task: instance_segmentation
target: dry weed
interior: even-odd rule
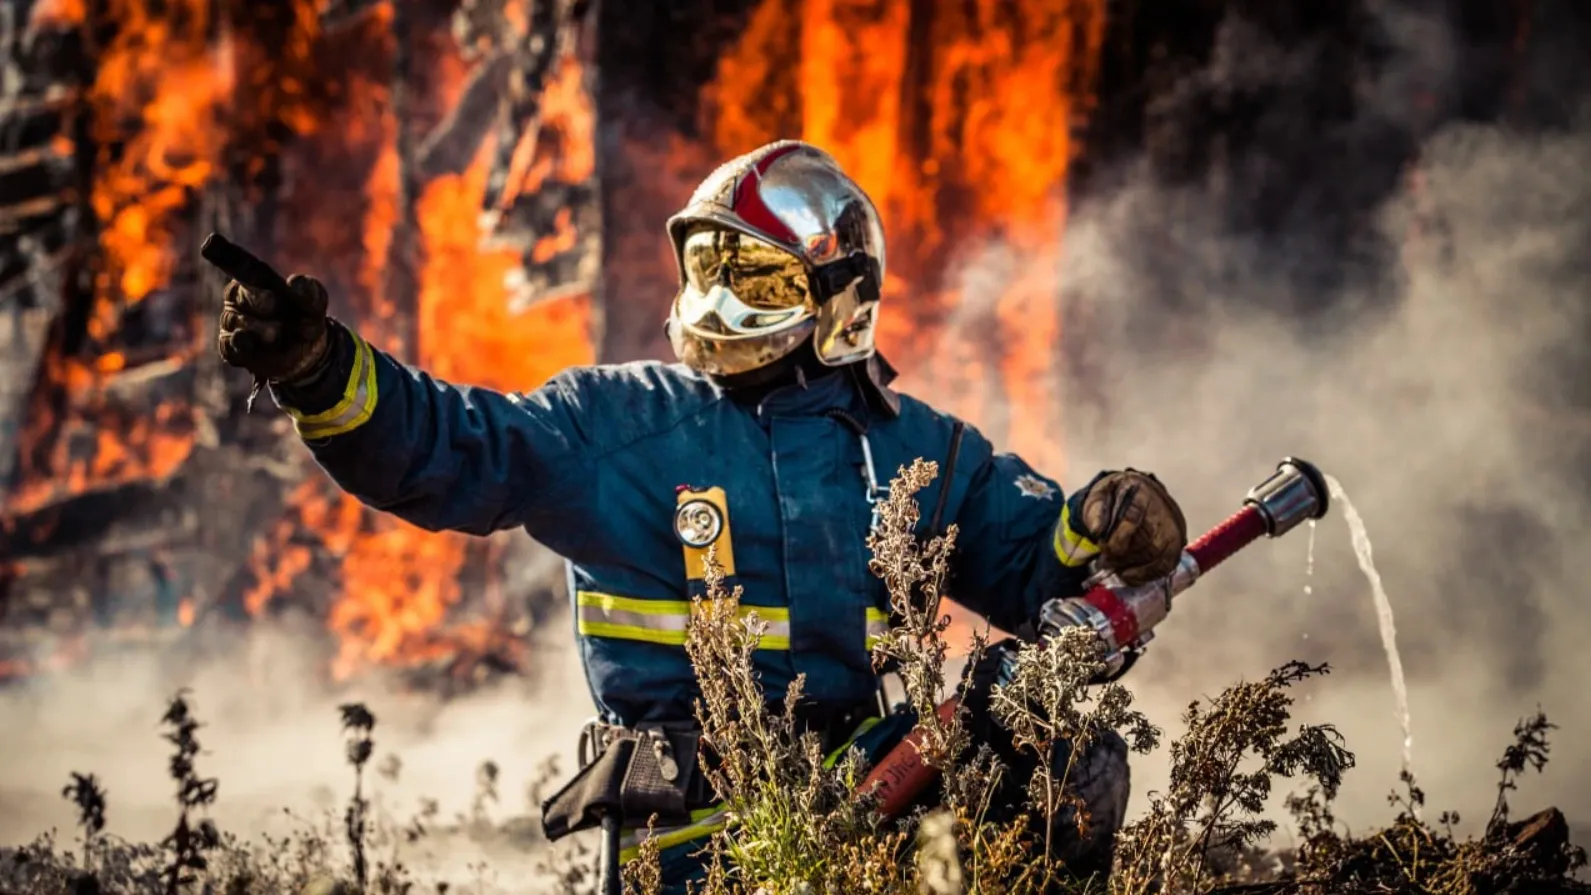
[[[852,793],[862,778],[854,754],[832,764],[826,761],[817,732],[803,732],[796,716],[803,690],[800,676],[791,685],[781,706],[769,706],[752,664],[752,653],[767,625],[754,613],[740,613],[740,589],[725,591],[722,569],[710,551],[707,562],[707,597],[696,599],[686,647],[697,672],[701,694],[696,710],[703,729],[704,767],[716,791],[724,798],[733,830],[714,837],[709,846],[715,871],[706,892],[750,891],[760,887],[776,894],[795,891],[834,892],[865,891],[871,881],[890,877],[897,860],[891,850],[901,836],[887,833]]]
[[[1084,893],[1106,886],[1112,895],[1225,893],[1251,895],[1585,893],[1570,876],[1586,859],[1569,841],[1563,816],[1549,811],[1512,823],[1507,798],[1520,774],[1546,765],[1550,724],[1540,714],[1522,721],[1498,765],[1497,802],[1484,836],[1460,843],[1446,814],[1435,828],[1419,819],[1425,794],[1407,777],[1392,827],[1354,838],[1331,816],[1331,799],[1352,757],[1330,725],[1305,725],[1290,733],[1290,686],[1325,669],[1294,663],[1188,708],[1188,733],[1171,744],[1172,783],[1119,838],[1114,871],[1108,882],[1074,879],[1050,856],[1059,819],[1085,829],[1088,820],[1070,789],[1073,760],[1055,767],[1042,760],[1026,789],[1029,811],[1005,822],[989,820],[1007,771],[988,748],[973,749],[964,712],[941,721],[934,710],[945,697],[946,619],[938,612],[957,532],[919,540],[916,496],[937,474],[934,464],[917,461],[895,478],[870,545],[899,625],[876,647],[875,659],[901,674],[931,761],[942,773],[938,806],[895,822],[878,819],[869,798],[855,794],[866,769],[857,753],[825,757],[816,734],[802,732],[795,714],[803,689],[798,678],[782,705],[768,705],[751,661],[763,622],[739,609],[740,591],[726,592],[721,571],[709,561],[708,597],[697,602],[686,646],[702,687],[698,711],[709,773],[725,801],[732,824],[707,842],[707,877],[697,894],[1036,895],[1055,892]],[[342,817],[301,822],[296,835],[249,845],[221,833],[200,814],[216,797],[217,782],[196,772],[198,723],[182,693],[165,715],[179,813],[174,831],[159,844],[128,843],[106,833],[106,794],[92,775],[74,774],[62,794],[77,806],[84,847],[79,857],[46,834],[25,849],[0,849],[0,895],[367,893],[401,895],[418,891],[399,860],[399,848],[441,833],[435,801],[402,824],[365,792],[375,719],[363,705],[341,708],[355,790]],[[1062,741],[1082,747],[1113,729],[1141,750],[1159,735],[1120,685],[1091,685],[1101,668],[1098,645],[1086,631],[1066,631],[1047,645],[993,653],[1005,663],[1003,682],[989,691],[990,711],[1029,755],[1049,756]],[[588,848],[575,838],[551,848],[542,842],[539,877],[524,888],[574,895],[591,892],[595,881]],[[1294,854],[1272,854],[1256,848],[1274,825],[1258,816],[1278,777],[1311,782],[1306,794],[1288,799],[1303,841]],[[475,839],[499,835],[487,809],[498,801],[496,764],[479,766],[473,805],[454,830]],[[659,851],[649,838],[624,873],[627,893],[650,895],[661,887]],[[558,774],[550,761],[532,786],[531,804]],[[394,781],[402,765],[391,756],[376,767],[380,778]],[[474,892],[484,887],[487,868],[475,865]],[[472,891],[438,882],[437,893]]]
[[[1194,701],[1186,712],[1187,733],[1171,745],[1172,774],[1168,792],[1151,796],[1149,813],[1122,830],[1111,885],[1112,895],[1138,895],[1155,891],[1203,892],[1216,884],[1211,862],[1219,855],[1242,851],[1275,830],[1275,823],[1259,817],[1276,777],[1306,776],[1329,798],[1334,797],[1344,771],[1353,765],[1353,755],[1344,748],[1339,733],[1331,725],[1305,725],[1289,737],[1288,730],[1291,685],[1328,669],[1294,662],[1272,672],[1265,679],[1231,686],[1205,707]]]
[[[1496,804],[1482,837],[1460,840],[1451,829],[1460,819],[1450,811],[1442,813],[1435,827],[1421,819],[1426,795],[1407,772],[1401,776],[1402,789],[1389,794],[1388,801],[1399,810],[1391,826],[1359,838],[1339,833],[1321,797],[1294,800],[1291,806],[1304,840],[1293,875],[1297,890],[1310,895],[1408,892],[1426,895],[1491,895],[1504,892],[1568,893],[1589,891],[1587,887],[1569,878],[1586,864],[1585,852],[1569,843],[1567,821],[1554,808],[1510,824],[1508,798],[1523,771],[1544,769],[1549,752],[1547,734],[1553,727],[1539,711],[1516,726],[1513,739],[1496,766],[1499,771]]]

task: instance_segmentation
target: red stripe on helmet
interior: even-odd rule
[[[741,175],[733,196],[732,211],[746,223],[767,235],[791,245],[799,245],[799,238],[766,204],[760,193],[761,179],[776,161],[800,148],[800,145],[790,145],[772,151],[752,165],[750,170]]]

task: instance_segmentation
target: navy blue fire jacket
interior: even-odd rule
[[[734,563],[730,584],[743,586],[742,603],[769,624],[754,658],[768,697],[779,700],[796,675],[804,675],[808,700],[837,707],[864,704],[878,691],[868,645],[888,627],[888,594],[868,568],[870,510],[859,427],[865,430],[880,485],[918,457],[940,462],[941,479],[919,494],[924,532],[946,486],[942,524],[960,528],[948,596],[1009,631],[1032,619],[1045,599],[1078,594],[1095,546],[1067,523],[1075,515],[1056,484],[966,426],[949,481],[943,477],[956,420],[904,395],[897,415],[880,411],[850,375],[831,375],[771,392],[754,404],[742,403],[687,367],[650,362],[570,368],[529,393],[511,394],[447,384],[399,363],[334,322],[334,359],[320,389],[274,390],[321,466],[346,490],[366,504],[428,529],[483,534],[518,527],[564,557],[584,668],[598,711],[611,724],[692,719],[696,684],[684,647],[692,590],[675,521],[679,488],[723,488]]]

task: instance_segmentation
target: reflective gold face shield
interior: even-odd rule
[[[702,229],[688,235],[681,248],[684,283],[676,299],[675,320],[671,333],[677,353],[690,365],[705,372],[727,375],[753,370],[789,353],[812,333],[817,310],[803,262],[793,254],[760,239],[731,230]]]

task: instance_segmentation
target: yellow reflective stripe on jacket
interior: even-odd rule
[[[1063,506],[1061,514],[1056,526],[1053,544],[1056,555],[1063,564],[1069,567],[1076,567],[1084,565],[1098,555],[1100,548],[1096,543],[1074,530],[1071,521],[1070,506]]]
[[[316,414],[304,414],[289,408],[289,413],[301,438],[308,440],[318,440],[353,431],[366,423],[371,418],[378,400],[377,380],[373,352],[365,341],[350,331],[355,347],[355,360],[341,400],[330,409]]]
[[[692,823],[683,826],[655,828],[651,830],[639,829],[625,832],[621,838],[620,861],[629,862],[638,856],[640,844],[651,834],[659,850],[665,849],[709,836],[726,828],[729,818],[726,803],[719,804],[691,812]]]
[[[871,649],[888,633],[890,626],[890,616],[886,611],[869,606],[866,611],[866,627],[865,644],[866,648]]]
[[[590,591],[578,591],[576,597],[578,633],[585,636],[632,640],[674,646],[684,646],[693,605],[687,601],[637,599]],[[742,618],[754,613],[764,622],[765,628],[758,645],[759,650],[788,650],[790,646],[790,624],[788,608],[740,605],[739,613]]]

